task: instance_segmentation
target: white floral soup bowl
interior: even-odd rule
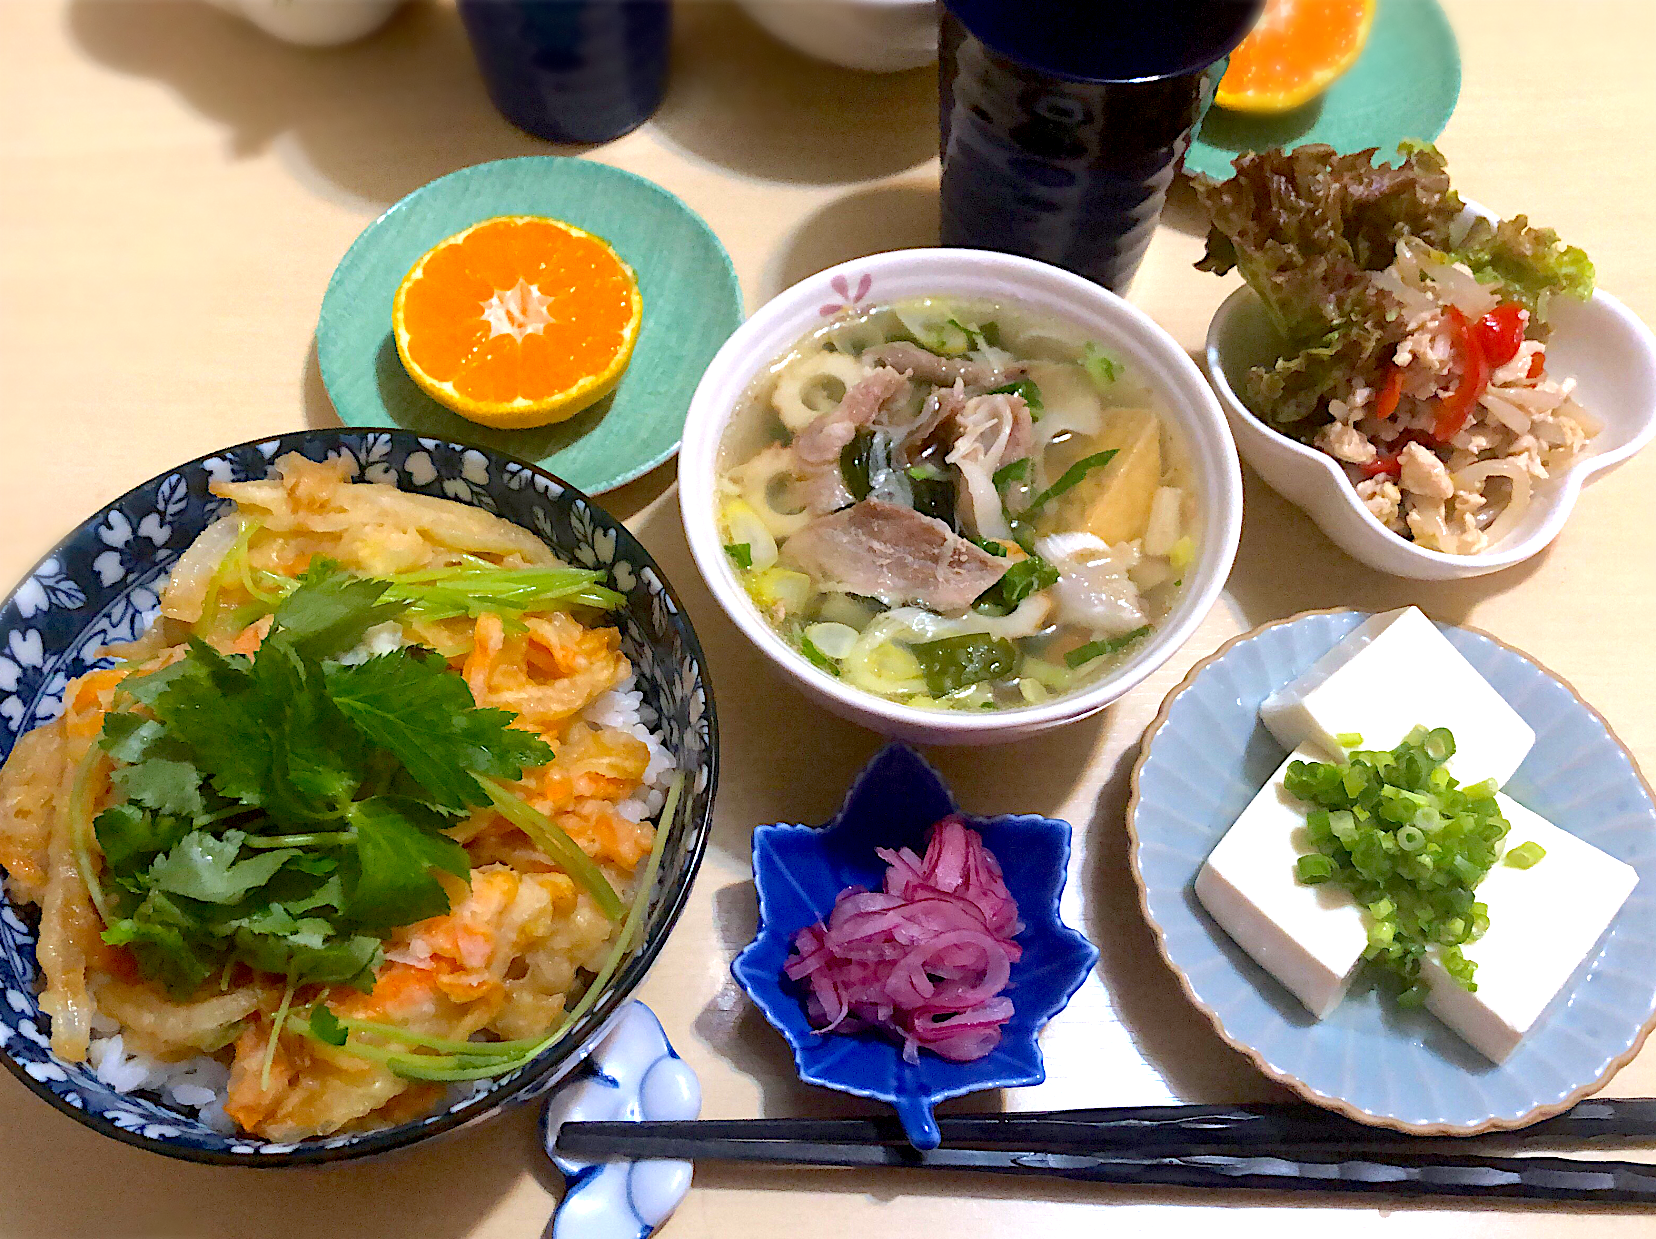
[[[1242,498],[1239,462],[1222,413],[1208,384],[1179,344],[1144,313],[1101,286],[1055,267],[1019,256],[970,249],[909,249],[852,260],[800,282],[759,309],[720,349],[698,387],[688,412],[679,464],[680,505],[689,545],[712,593],[736,625],[783,674],[829,711],[887,736],[924,744],[983,744],[1016,741],[1091,715],[1130,691],[1189,639],[1217,599],[1231,568],[1240,532]],[[723,546],[718,524],[716,475],[721,438],[749,384],[814,328],[845,311],[925,296],[1010,302],[1068,323],[1110,351],[1153,388],[1188,449],[1202,510],[1197,559],[1187,571],[1183,596],[1137,652],[1120,666],[1079,691],[1041,704],[993,711],[928,710],[888,700],[849,686],[809,663],[765,621],[738,580]]]
[[[1452,554],[1422,547],[1385,527],[1362,502],[1338,461],[1268,426],[1249,409],[1240,396],[1250,367],[1273,363],[1285,349],[1256,294],[1244,285],[1224,301],[1209,324],[1204,365],[1229,419],[1242,457],[1270,486],[1309,515],[1330,539],[1357,560],[1391,575],[1422,580],[1462,579],[1488,574],[1529,559],[1550,544],[1565,524],[1583,487],[1631,457],[1656,435],[1656,336],[1616,298],[1599,291],[1586,303],[1560,297],[1549,304],[1548,373],[1557,378],[1576,377],[1578,402],[1604,425],[1588,446],[1567,467],[1535,485],[1531,504],[1515,530],[1490,549],[1476,554]]]
[[[507,456],[401,431],[325,430],[284,435],[231,447],[182,465],[137,487],[81,523],[0,605],[0,761],[23,733],[59,715],[68,681],[109,661],[100,651],[139,636],[159,614],[158,591],[176,559],[227,503],[208,492],[210,482],[264,478],[276,458],[293,451],[315,460],[345,456],[361,478],[486,509],[530,530],[572,563],[606,570],[608,583],[627,596],[613,617],[640,689],[685,780],[685,798],[669,831],[645,924],[644,941],[569,1034],[522,1069],[452,1096],[432,1114],[394,1126],[285,1144],[221,1133],[146,1096],[117,1091],[85,1065],[60,1061],[49,1050],[49,1020],[38,1010],[36,948],[37,916],[0,898],[0,1060],[30,1090],[88,1127],[128,1144],[191,1161],[259,1167],[331,1162],[383,1152],[490,1119],[509,1105],[541,1095],[571,1070],[625,1008],[676,922],[705,849],[717,776],[717,727],[701,648],[682,607],[650,556],[619,523],[557,477]]]

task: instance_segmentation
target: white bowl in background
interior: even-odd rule
[[[938,9],[933,0],[742,0],[741,6],[753,20],[775,38],[805,55],[850,69],[878,73],[894,72],[920,67],[936,60],[938,45]]]
[[[208,0],[216,7],[240,16],[275,38],[296,45],[318,47],[342,45],[365,37],[386,23],[403,0]]]
[[[1419,546],[1385,527],[1365,506],[1335,459],[1266,425],[1249,410],[1239,395],[1250,367],[1275,361],[1285,348],[1257,295],[1245,285],[1225,300],[1210,323],[1205,348],[1206,369],[1229,418],[1241,455],[1277,492],[1308,513],[1328,537],[1354,558],[1385,573],[1418,580],[1448,580],[1480,576],[1511,566],[1537,554],[1559,534],[1583,486],[1628,459],[1656,435],[1656,336],[1616,298],[1599,291],[1586,303],[1560,297],[1550,302],[1547,368],[1557,378],[1575,376],[1580,405],[1604,424],[1587,449],[1551,478],[1535,483],[1529,508],[1515,530],[1489,551],[1461,556]]]
[[[804,691],[835,714],[886,735],[921,743],[978,744],[1017,740],[1093,714],[1135,687],[1189,639],[1218,598],[1234,558],[1240,531],[1242,498],[1239,462],[1223,414],[1206,381],[1178,342],[1140,310],[1089,280],[1031,259],[981,249],[908,249],[853,260],[803,280],[760,308],[722,347],[701,379],[689,409],[679,456],[680,505],[687,538],[699,569],[722,608],[759,650]],[[1010,301],[1070,323],[1122,358],[1159,393],[1189,451],[1202,511],[1198,556],[1179,602],[1132,659],[1078,692],[1034,706],[979,712],[930,710],[899,704],[845,685],[794,651],[761,616],[737,578],[722,544],[716,517],[716,468],[721,439],[737,403],[752,381],[812,330],[847,304],[871,306],[924,295]]]

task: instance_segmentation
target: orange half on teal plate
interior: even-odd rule
[[[440,438],[478,444],[537,464],[590,494],[613,489],[654,469],[677,451],[688,403],[705,367],[742,319],[741,292],[729,256],[704,220],[676,197],[647,179],[594,161],[570,157],[524,157],[477,165],[435,180],[399,201],[362,232],[336,268],[323,300],[316,335],[320,370],[335,411],[347,427],[397,427]],[[399,352],[393,316],[399,287],[439,244],[497,217],[539,217],[559,222],[573,236],[589,234],[609,247],[635,280],[642,314],[618,377],[604,376],[605,396],[550,424],[507,428],[532,417],[494,416],[490,425],[467,419],[433,398],[431,375],[416,383]],[[547,300],[517,278],[494,280],[509,287],[483,289],[494,275],[482,269],[467,274],[478,287],[478,317],[488,321],[491,308],[536,308]],[[535,314],[505,324],[533,331]]]
[[[1403,140],[1432,141],[1443,131],[1456,106],[1460,89],[1460,62],[1455,36],[1437,0],[1376,0],[1365,40],[1354,63],[1339,71],[1327,88],[1287,111],[1265,112],[1213,106],[1185,158],[1184,170],[1223,179],[1231,176],[1231,162],[1238,154],[1277,147],[1291,148],[1308,143],[1327,143],[1343,154],[1375,147],[1389,153]],[[1223,98],[1234,83],[1224,82],[1218,91]],[[1268,10],[1294,7],[1276,2]]]

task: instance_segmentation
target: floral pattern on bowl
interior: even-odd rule
[[[706,844],[717,773],[716,721],[700,645],[681,606],[649,555],[618,522],[554,476],[503,455],[400,431],[327,430],[295,433],[238,445],[190,462],[138,486],[83,522],[0,605],[0,761],[23,733],[59,715],[67,681],[103,665],[102,647],[136,639],[159,615],[159,590],[176,558],[227,504],[208,492],[210,482],[263,478],[277,457],[295,451],[315,460],[344,456],[366,480],[481,507],[538,533],[548,544],[582,565],[607,568],[611,583],[628,597],[615,617],[641,690],[687,780],[676,836],[666,844],[644,949],[628,961],[605,996],[559,1044],[514,1074],[454,1094],[444,1109],[387,1129],[336,1135],[295,1144],[220,1133],[145,1096],[118,1093],[86,1065],[61,1062],[49,1052],[48,1020],[37,1009],[34,913],[0,900],[0,1057],[31,1090],[89,1127],[131,1144],[192,1161],[265,1166],[333,1161],[381,1152],[493,1117],[505,1106],[544,1093],[602,1034],[646,973],[681,910]]]
[[[865,273],[860,276],[854,290],[850,285],[847,276],[843,274],[834,276],[830,282],[830,288],[841,300],[826,302],[818,309],[821,317],[832,317],[841,313],[854,314],[861,311],[871,292],[873,281],[871,276]]]
[[[986,1057],[960,1064],[923,1052],[917,1065],[904,1061],[899,1046],[872,1033],[823,1035],[810,1026],[799,990],[784,978],[783,969],[797,931],[826,918],[840,892],[852,884],[877,889],[885,869],[874,849],[909,847],[923,853],[928,827],[959,810],[942,778],[915,751],[900,743],[886,746],[855,779],[837,816],[824,826],[764,824],[753,831],[753,871],[760,909],[756,939],[734,959],[731,971],[768,1020],[790,1043],[800,1077],[809,1083],[893,1104],[915,1148],[936,1148],[940,1134],[931,1110],[939,1101],[979,1090],[1040,1084],[1046,1077],[1037,1040],[1040,1029],[1067,1004],[1097,961],[1098,949],[1060,919],[1059,902],[1067,874],[1072,827],[1064,821],[1031,815],[965,816],[1000,863],[1024,927],[1017,936],[1024,955],[1012,968],[1008,992],[1016,1010],[999,1043]]]
[[[557,1153],[558,1133],[565,1122],[602,1121],[677,1121],[697,1119],[702,1103],[697,1074],[675,1053],[658,1018],[643,1003],[635,1001],[624,1007],[614,1026],[576,1071],[558,1085],[548,1099],[542,1118],[543,1143],[551,1160],[565,1176],[567,1188],[556,1209],[548,1239],[644,1239],[675,1210],[690,1188],[693,1168],[689,1162],[668,1159],[581,1161]]]

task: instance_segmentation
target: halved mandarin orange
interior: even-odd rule
[[[513,428],[545,425],[572,417],[613,390],[630,360],[641,325],[642,302],[634,272],[604,239],[562,221],[539,216],[503,216],[483,220],[439,243],[420,258],[403,279],[394,299],[393,322],[397,349],[408,374],[431,397],[465,418],[490,426]]]
[[[1376,0],[1267,0],[1259,22],[1232,54],[1214,100],[1220,106],[1231,110],[1259,113],[1284,112],[1304,104],[1322,92],[1358,60],[1372,25]]]

